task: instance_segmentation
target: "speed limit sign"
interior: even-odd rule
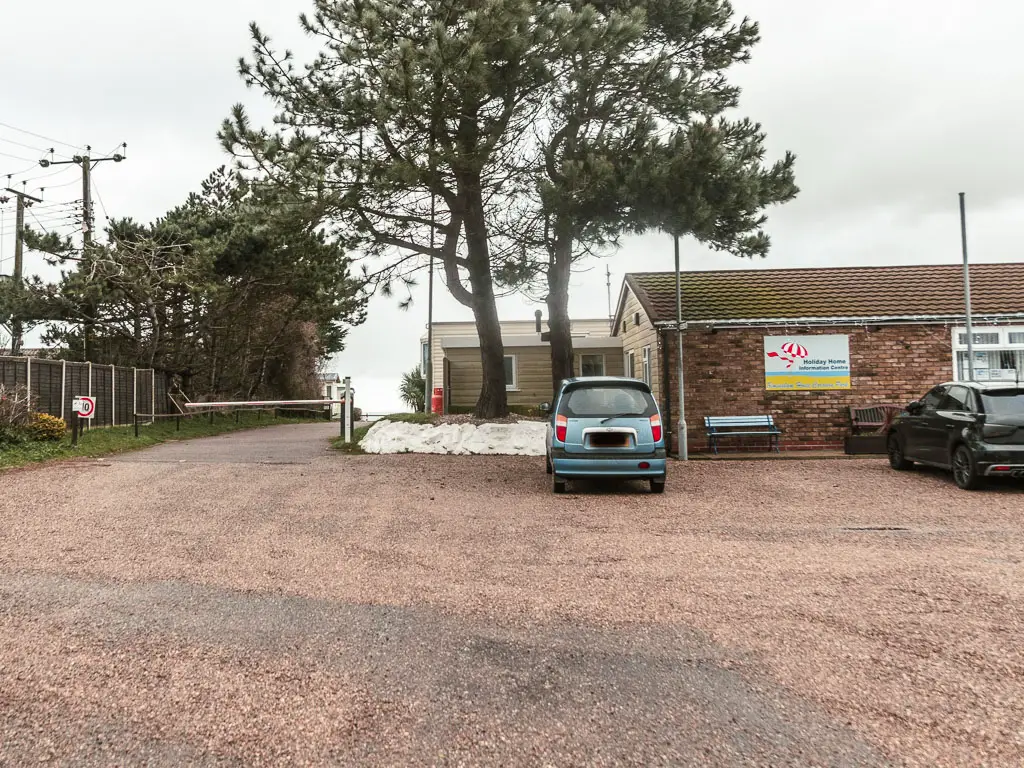
[[[92,419],[95,413],[96,403],[95,397],[81,396],[73,398],[72,408],[73,412],[77,413],[80,418]]]

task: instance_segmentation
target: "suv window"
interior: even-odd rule
[[[949,390],[941,405],[941,410],[956,411],[972,411],[970,391],[965,387],[961,386],[952,386]]]
[[[997,416],[1024,416],[1024,389],[1001,389],[982,393],[981,397],[986,414]]]
[[[921,401],[926,409],[931,410],[937,410],[941,405],[944,399],[946,392],[946,387],[942,386],[938,386],[929,392]]]
[[[582,386],[571,388],[561,399],[559,413],[575,418],[586,417],[628,416],[647,417],[657,414],[657,406],[651,394],[640,387],[628,384],[609,383]]]

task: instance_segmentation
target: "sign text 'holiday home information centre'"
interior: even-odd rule
[[[851,390],[851,367],[848,335],[802,335],[798,336],[764,336],[765,389],[769,391],[792,390]]]

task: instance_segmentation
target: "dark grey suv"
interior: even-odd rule
[[[915,463],[952,470],[955,483],[964,490],[976,489],[989,477],[998,476],[1024,478],[1024,385],[1000,383],[950,382],[935,387],[920,400],[912,403],[893,422],[887,434],[887,448],[890,464],[895,470],[907,470]]]

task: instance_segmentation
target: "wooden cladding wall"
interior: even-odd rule
[[[508,391],[508,403],[513,406],[535,407],[552,399],[552,383],[550,349],[547,345],[534,347],[508,347],[505,354],[515,359],[515,386]],[[482,367],[479,348],[454,348],[445,351],[450,383],[447,402],[452,406],[463,408],[475,406],[482,387]],[[580,355],[603,355],[606,375],[623,376],[623,354],[620,348],[582,349],[575,354],[576,374],[580,372]]]

